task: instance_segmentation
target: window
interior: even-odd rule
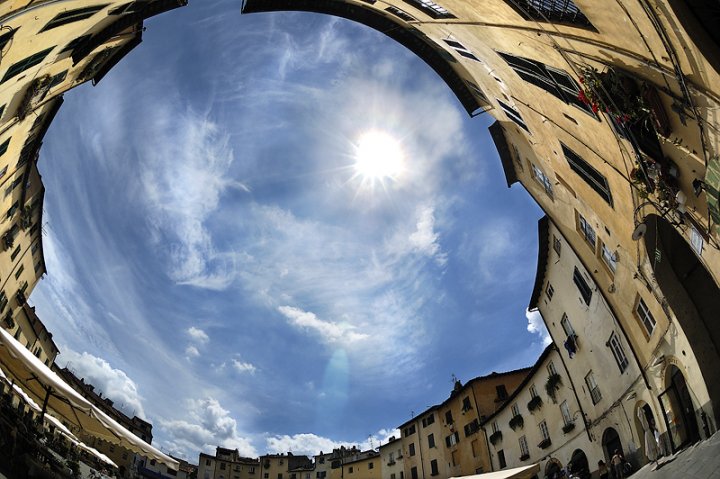
[[[66,45],[60,52],[61,53],[63,53],[74,50],[77,46],[91,38],[92,36],[91,34],[87,34],[76,38]]]
[[[437,460],[433,459],[430,463],[431,467],[431,476],[435,476],[439,474]]]
[[[497,100],[500,106],[505,113],[508,118],[509,119],[528,132],[529,130],[520,114],[516,109],[501,101]]]
[[[205,465],[208,466],[212,463],[211,462],[209,459],[206,459]]]
[[[560,406],[561,414],[563,419],[564,425],[568,425],[572,423],[572,418],[567,401],[563,401]]]
[[[447,39],[443,39],[448,45],[452,48],[460,55],[466,58],[472,59],[472,60],[480,62],[480,60],[468,49],[460,43],[454,40]]]
[[[471,441],[471,448],[473,457],[477,457],[479,450],[478,440],[476,439],[475,439]]]
[[[592,166],[565,145],[561,143],[562,150],[571,169],[579,176],[597,193],[601,196],[603,200],[611,206],[613,205],[612,197],[607,179]]]
[[[449,424],[453,424],[454,421],[453,420],[452,413],[449,409],[445,414],[446,424],[451,425]]]
[[[434,434],[430,434],[429,436],[428,434],[428,447],[430,448],[434,448],[435,446]]]
[[[20,277],[24,270],[24,265],[20,265],[15,274],[15,277],[16,281]]]
[[[353,466],[350,466],[349,469],[349,473],[353,473],[354,469]]]
[[[591,396],[593,404],[597,404],[602,398],[599,388],[596,382],[592,370],[585,376],[585,381]]]
[[[539,423],[539,427],[543,440],[549,440],[550,438],[548,429],[545,420],[544,420]]]
[[[446,437],[446,446],[449,448],[455,445],[459,442],[459,436],[458,432],[454,432],[454,433]]]
[[[226,468],[226,464],[224,463],[220,463],[220,468],[221,470],[225,470]]]
[[[446,9],[430,0],[403,0],[407,3],[422,11],[432,18],[437,19],[446,18],[456,18],[455,16],[446,10]]]
[[[553,235],[553,248],[556,253],[557,253],[559,257],[561,253],[561,242],[559,238]]]
[[[7,150],[9,145],[10,139],[10,137],[0,144],[0,156],[4,154]],[[4,169],[5,173],[7,170],[7,165]],[[5,174],[3,171],[3,175]]]
[[[517,404],[518,403],[514,403],[511,408],[512,414],[514,416],[519,416],[520,414],[519,408]]]
[[[50,89],[60,84],[66,79],[68,70],[66,70],[53,76],[50,81],[47,88]]]
[[[409,426],[404,429],[404,433],[406,437],[415,433],[416,432],[416,428],[414,424]]]
[[[565,103],[574,105],[586,111],[590,111],[588,106],[579,100],[580,87],[570,75],[562,70],[550,67],[540,62],[526,58],[515,56],[507,53],[497,52],[519,76],[525,81],[548,92]]]
[[[529,456],[529,450],[526,437],[524,435],[519,438],[519,444],[521,455],[521,457],[524,457]]]
[[[563,315],[561,321],[561,325],[567,337],[569,337],[575,335],[574,329],[569,321],[567,314],[563,313]]]
[[[254,474],[255,472],[255,467],[253,466],[249,466],[248,470],[249,474]]]
[[[563,23],[578,27],[594,29],[590,22],[574,3],[573,0],[506,0],[506,2],[526,20],[531,20],[542,22]]]
[[[17,28],[11,28],[9,31],[1,35],[0,36],[0,51],[4,49],[5,47],[10,41],[14,35],[17,30]]]
[[[499,430],[499,429],[497,421],[494,421],[491,426],[492,428],[493,433],[497,433]]]
[[[55,47],[51,47],[40,52],[34,54],[12,65],[7,71],[0,82],[3,83],[25,71],[41,63],[53,49]]]
[[[499,450],[498,453],[498,458],[500,469],[502,469],[506,467],[507,466],[505,457],[504,452],[503,450]]]
[[[409,22],[412,21],[416,21],[416,19],[409,14],[402,10],[398,8],[393,6],[388,6],[390,7],[385,8],[385,10],[404,20]]]
[[[529,391],[531,395],[532,398],[538,397],[536,386],[534,384],[529,387]]]
[[[8,165],[5,165],[0,171],[0,178],[4,177],[7,172],[8,168]]]
[[[603,261],[611,272],[614,274],[617,268],[617,260],[618,258],[616,254],[610,251],[603,242],[601,245],[601,253]]]
[[[573,276],[573,280],[577,287],[586,305],[589,305],[592,297],[592,290],[578,269],[575,266]]]
[[[552,300],[553,295],[554,293],[554,289],[550,282],[549,284],[548,282],[546,289],[546,293],[548,297],[548,300]]]
[[[466,412],[472,409],[472,408],[469,396],[467,396],[463,399],[462,410],[464,412]]]
[[[477,418],[472,421],[464,426],[465,436],[467,437],[472,435],[476,433],[479,429],[480,428],[478,419]]]
[[[15,259],[19,254],[21,249],[20,245],[19,244],[11,254],[11,261],[14,261]]]
[[[547,366],[547,370],[549,375],[551,376],[556,375],[558,374],[555,366],[553,362],[551,361]]]
[[[508,395],[505,385],[501,384],[496,386],[496,391],[498,399],[504,400],[507,399]]]
[[[1,293],[0,291],[0,313],[3,312],[8,303],[8,299],[6,294],[3,290]]]
[[[41,31],[42,32],[68,24],[86,19],[90,17],[106,6],[107,5],[96,5],[96,6],[80,8],[63,12],[54,17]]]
[[[415,454],[415,448],[414,443],[410,443],[408,447],[408,452],[409,456],[414,456]]]
[[[613,332],[608,342],[619,368],[621,373],[622,373],[626,370],[629,363],[621,343],[619,337]]]
[[[411,470],[411,479],[418,479],[418,476],[417,467],[412,467]]]
[[[372,469],[374,468],[374,464],[373,462],[369,462],[368,465],[368,469]]]
[[[426,427],[434,423],[434,415],[432,412],[431,414],[422,419],[422,423],[423,427]]]
[[[591,225],[588,222],[582,215],[578,213],[577,216],[578,225],[578,230],[585,240],[591,247],[594,252],[595,250],[597,237],[595,232]]]
[[[702,255],[703,248],[704,244],[704,240],[697,228],[691,224],[690,227],[690,239],[691,245],[693,249],[699,256]]]
[[[552,183],[545,173],[537,166],[533,163],[531,163],[532,175],[535,180],[543,187],[546,192],[551,199],[553,198],[553,192]]]
[[[655,328],[656,322],[650,311],[648,307],[642,298],[640,297],[636,308],[636,312],[639,318],[643,324],[647,333],[648,337],[651,336]]]

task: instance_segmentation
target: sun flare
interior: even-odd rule
[[[379,131],[370,131],[361,136],[356,147],[354,167],[357,175],[370,182],[381,181],[387,179],[396,181],[403,171],[404,155],[399,142],[389,134]]]

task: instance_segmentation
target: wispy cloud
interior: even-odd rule
[[[305,311],[298,308],[287,306],[279,306],[278,311],[286,317],[291,325],[292,325],[319,335],[322,340],[329,343],[344,342],[351,343],[366,339],[370,336],[368,334],[355,332],[357,328],[353,325],[320,320],[314,313]]]
[[[257,369],[253,364],[235,359],[232,360],[232,365],[235,370],[240,373],[245,373],[254,374]]]

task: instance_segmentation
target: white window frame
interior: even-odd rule
[[[652,336],[656,326],[656,322],[653,316],[644,300],[640,297],[637,305],[635,310],[647,333],[648,337]]]
[[[538,424],[543,440],[550,440],[550,436],[545,419]]]
[[[608,342],[610,348],[617,363],[621,373],[622,373],[628,368],[629,362],[619,337],[615,332],[613,332]]]

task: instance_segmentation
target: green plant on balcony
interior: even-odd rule
[[[524,420],[522,416],[522,415],[519,414],[512,417],[509,422],[509,427],[510,425],[511,429],[516,430],[519,426],[519,428],[523,428],[524,424]]]
[[[567,422],[562,428],[563,433],[567,434],[575,428],[575,426],[574,422]]]
[[[582,86],[577,98],[585,104],[595,113],[603,112],[609,115],[617,125],[622,125],[650,121],[650,110],[646,104],[636,83],[629,75],[615,69],[610,68],[602,72],[593,67],[588,66],[581,69],[580,81]]]
[[[536,410],[542,407],[543,402],[540,396],[535,396],[528,402],[527,407],[528,409],[531,413]]]
[[[545,439],[538,444],[538,447],[542,449],[546,449],[548,447],[552,444],[550,438],[546,438],[548,439]]]
[[[556,401],[556,393],[562,383],[562,377],[556,373],[549,376],[545,385],[545,388],[548,395],[555,403]]]
[[[490,442],[494,445],[495,445],[501,441],[502,441],[502,432],[499,430],[491,434],[489,438]]]

